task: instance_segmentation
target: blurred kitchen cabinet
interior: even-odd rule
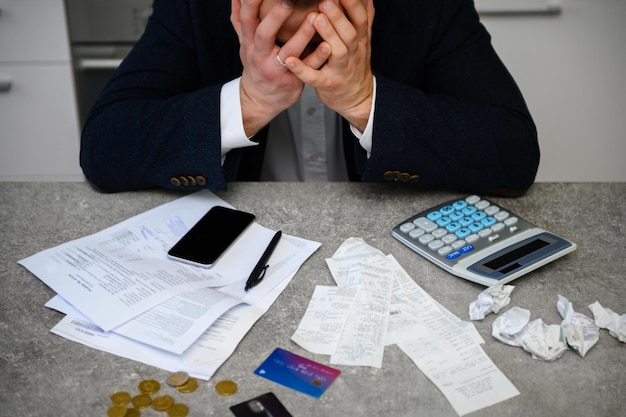
[[[60,0],[0,0],[0,181],[83,181],[83,177],[79,165],[79,130],[64,2]]]

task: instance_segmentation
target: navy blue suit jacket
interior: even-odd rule
[[[483,193],[521,194],[533,183],[540,158],[536,129],[519,89],[491,46],[489,35],[480,22],[471,0],[375,0],[375,17],[372,32],[372,69],[378,80],[371,158],[367,158],[344,122],[346,157],[351,179],[366,181],[397,180]],[[111,79],[87,117],[81,143],[81,164],[88,179],[103,190],[118,191],[156,186],[225,189],[228,181],[257,179],[262,162],[263,146],[230,151],[223,167],[220,156],[220,91],[223,84],[241,75],[238,38],[230,24],[230,0],[155,0],[153,14],[142,37]],[[258,136],[263,144],[267,133],[265,129]]]

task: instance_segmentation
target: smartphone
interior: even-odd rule
[[[169,258],[196,266],[210,268],[254,220],[255,215],[237,210],[219,206],[213,206],[168,252]]]

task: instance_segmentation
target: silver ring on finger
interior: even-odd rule
[[[283,67],[287,67],[287,66],[281,59],[278,53],[276,56],[276,58],[277,62]]]

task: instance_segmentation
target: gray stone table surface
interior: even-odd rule
[[[412,278],[428,293],[461,319],[469,321],[468,306],[484,287],[450,275],[409,250],[391,236],[391,227],[414,213],[463,194],[445,191],[420,190],[399,184],[309,183],[236,183],[216,194],[237,208],[255,213],[259,224],[323,244],[305,264],[267,313],[254,325],[233,354],[209,381],[201,381],[199,389],[190,395],[174,394],[176,400],[187,403],[191,410],[190,416],[231,416],[230,406],[268,392],[274,392],[294,417],[405,416],[456,416],[449,402],[397,346],[386,347],[382,369],[338,366],[342,374],[319,400],[253,375],[253,371],[277,346],[328,365],[330,357],[311,354],[289,340],[300,321],[316,285],[335,285],[325,261],[348,237],[359,237],[385,253],[393,254]],[[164,382],[169,372],[84,346],[49,333],[62,315],[43,306],[55,293],[16,262],[35,253],[96,232],[149,209],[185,195],[179,191],[153,190],[110,194],[100,193],[84,183],[0,183],[0,379],[0,416],[106,416],[111,394],[119,389],[135,393],[138,382],[148,377]],[[596,301],[620,314],[626,313],[626,183],[538,183],[524,196],[516,199],[496,198],[491,199],[539,226],[577,242],[578,250],[513,282],[516,287],[510,304],[530,309],[531,319],[542,318],[546,324],[561,323],[556,304],[558,294],[570,299],[576,311],[592,316],[587,306]],[[626,346],[603,330],[598,343],[583,359],[570,350],[554,363],[534,360],[524,350],[503,344],[490,336],[494,314],[474,323],[485,341],[483,349],[518,389],[521,395],[471,414],[478,416],[624,416],[626,392]],[[240,384],[237,394],[226,397],[217,395],[214,389],[215,381],[229,378]],[[143,416],[166,415],[153,410],[144,410]]]

